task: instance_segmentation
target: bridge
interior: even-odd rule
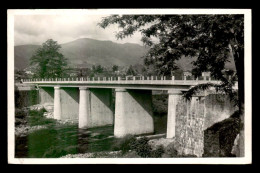
[[[128,134],[146,134],[154,132],[154,128],[152,106],[152,91],[157,90],[166,90],[168,94],[168,104],[167,127],[166,138],[173,138],[175,135],[175,130],[176,106],[180,99],[183,92],[198,84],[211,82],[212,83],[219,84],[220,82],[209,79],[197,80],[175,80],[173,75],[169,80],[165,76],[159,77],[143,77],[145,76],[137,77],[136,76],[123,78],[119,77],[89,78],[62,78],[40,79],[23,79],[22,82],[28,85],[34,85],[39,88],[40,104],[50,103],[54,103],[54,119],[60,120],[71,119],[78,119],[78,124],[79,128],[88,128],[114,124],[114,137],[122,137]],[[114,88],[115,90],[115,108],[113,108],[112,101],[112,93]]]

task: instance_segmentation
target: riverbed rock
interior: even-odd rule
[[[120,154],[121,156],[121,151],[112,151],[108,152],[104,151],[104,152],[86,153],[76,154],[70,154],[60,157],[63,158],[117,158]]]
[[[15,135],[18,136],[25,136],[29,134],[30,133],[34,132],[34,131],[47,128],[47,126],[40,125],[29,127],[31,126],[25,125],[19,125],[19,126],[15,128]]]
[[[54,104],[52,103],[44,103],[43,106],[47,112],[54,112]]]
[[[53,112],[44,112],[43,116],[45,116],[47,118],[54,118],[54,116]]]
[[[40,104],[35,104],[37,105],[33,105],[28,107],[30,111],[31,110],[38,110],[36,111],[43,109],[44,107],[44,106]]]
[[[155,149],[161,145],[165,148],[167,148],[168,145],[172,145],[174,142],[174,138],[161,138],[157,139],[153,139],[149,140],[148,144],[151,145],[152,149]]]

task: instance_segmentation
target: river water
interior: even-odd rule
[[[109,126],[101,127],[86,129],[79,129],[77,124],[69,125],[65,124],[51,123],[47,125],[46,124],[47,128],[37,130],[31,133],[26,136],[16,136],[15,157],[20,158],[55,158],[67,155],[68,154],[74,154],[90,152],[110,151],[113,149],[113,145],[117,139],[113,137],[114,126]],[[155,130],[154,134],[161,134],[166,132],[166,115],[161,116],[154,116],[154,122]]]

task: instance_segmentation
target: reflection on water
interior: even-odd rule
[[[113,136],[114,126],[109,126],[87,129],[78,129],[77,124],[73,125],[62,125],[54,123],[52,124],[47,124],[48,128],[35,131],[31,133],[27,136],[21,137],[16,137],[16,144],[15,153],[17,158],[54,158],[63,156],[69,154],[74,154],[90,152],[109,151],[111,150],[112,146],[116,139]],[[155,134],[166,133],[166,116],[161,117],[159,116],[154,116],[155,126]]]

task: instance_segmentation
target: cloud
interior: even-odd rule
[[[56,40],[60,44],[68,42],[81,38],[89,38],[101,40],[110,40],[119,43],[135,43],[142,44],[141,40],[141,33],[136,33],[131,37],[126,38],[122,40],[117,40],[114,33],[120,31],[116,25],[112,25],[104,30],[97,25],[105,15],[16,15],[14,22],[14,41],[15,45],[34,44],[41,44],[50,38]]]

